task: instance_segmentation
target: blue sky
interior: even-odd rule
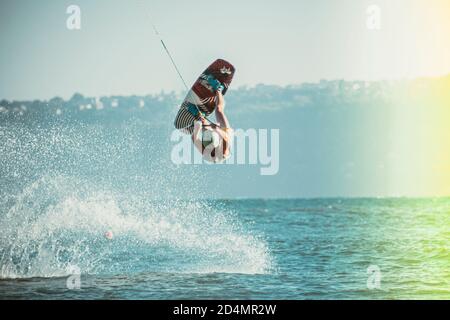
[[[234,86],[262,83],[283,85],[323,79],[370,80],[408,78],[443,75],[450,72],[450,51],[448,13],[449,4],[444,0],[393,0],[377,1],[355,0],[277,1],[170,1],[80,0],[64,1],[2,0],[0,10],[0,39],[2,46],[0,53],[0,98],[15,99],[47,99],[57,95],[68,99],[75,91],[92,96],[119,94],[144,94],[183,89],[151,26],[148,14],[152,16],[188,83],[193,82],[202,70],[216,58],[221,57],[235,64],[237,71]],[[76,3],[81,9],[81,30],[71,31],[66,28],[66,7]],[[366,9],[372,3],[381,8],[381,31],[371,31],[366,28]]]

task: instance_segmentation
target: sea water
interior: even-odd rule
[[[209,180],[198,166],[172,166],[163,155],[170,154],[167,141],[149,137],[145,130],[145,123],[135,120],[123,126],[114,127],[91,125],[58,125],[44,127],[15,124],[3,124],[0,129],[1,144],[0,217],[0,298],[27,299],[423,299],[450,299],[450,198],[410,199],[405,198],[255,199],[198,199],[199,194],[205,195],[209,187],[200,182]],[[105,238],[105,232],[112,232],[112,239]]]

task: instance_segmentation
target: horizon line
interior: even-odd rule
[[[282,85],[278,84],[263,83],[249,84],[242,84],[233,90],[252,89],[256,88],[259,86],[270,86],[282,88],[297,87],[304,85],[319,85],[323,82],[331,82],[342,81],[350,83],[360,82],[369,83],[393,83],[426,80],[436,80],[450,78],[450,73],[445,73],[445,74],[433,76],[424,76],[408,78],[385,79],[373,80],[369,80],[355,79],[347,80],[343,78],[327,79],[322,79],[315,81],[307,81]],[[84,95],[78,91],[74,91],[69,98],[65,98],[57,94],[50,98],[43,99],[39,98],[18,99],[14,98],[0,98],[0,102],[27,102],[34,101],[47,102],[58,97],[64,101],[70,101],[74,95],[78,94],[85,98],[100,98],[107,97],[105,98],[124,97],[136,97],[159,96],[166,94],[183,94],[187,91],[184,89],[167,91],[162,89],[158,92],[142,94],[135,93],[123,94],[124,93],[112,94]]]

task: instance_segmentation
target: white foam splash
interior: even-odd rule
[[[239,273],[267,273],[271,267],[271,260],[267,247],[264,242],[251,234],[244,232],[241,226],[231,216],[204,203],[174,201],[153,203],[137,195],[121,195],[95,190],[89,190],[89,186],[83,186],[84,190],[80,190],[81,182],[73,178],[59,176],[55,177],[46,176],[32,183],[17,198],[15,204],[0,221],[1,237],[0,278],[30,277],[53,277],[66,275],[68,267],[77,265],[83,273],[95,274],[152,271],[209,273],[214,272]],[[115,238],[111,241],[104,239],[103,235],[106,230],[112,231]],[[128,260],[120,257],[125,251],[129,256]]]

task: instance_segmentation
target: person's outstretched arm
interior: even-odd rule
[[[221,91],[217,91],[216,96],[218,100],[217,101],[217,105],[215,111],[215,113],[216,119],[222,129],[229,128],[230,128],[230,125],[228,120],[224,112],[225,104],[224,98],[222,93]]]
[[[223,141],[221,153],[217,155],[220,161],[221,160],[228,158],[230,154],[230,146],[232,130],[229,123],[228,119],[225,114],[224,110],[225,102],[221,91],[217,91],[216,95],[218,99],[216,108],[215,113],[216,119],[220,126],[215,130],[219,135]]]

